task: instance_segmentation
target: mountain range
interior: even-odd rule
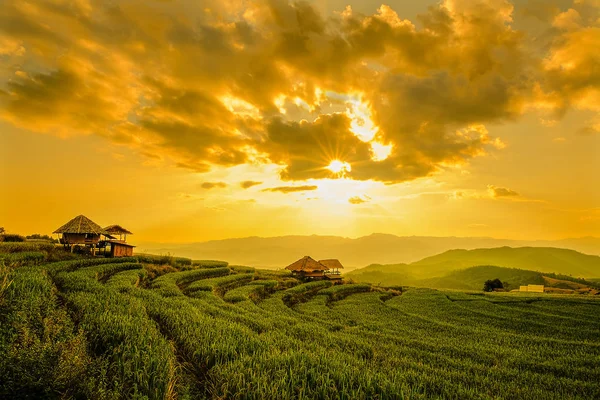
[[[508,281],[513,285],[540,283],[544,283],[544,276],[557,277],[569,280],[600,278],[600,256],[590,255],[567,249],[524,247],[519,248],[501,247],[500,248],[465,250],[452,250],[408,264],[374,264],[349,272],[345,276],[357,281],[377,284],[385,286],[406,285],[438,288],[471,289],[475,286],[480,286],[485,280],[497,278]]]
[[[338,258],[342,263],[346,272],[361,267],[372,264],[387,264],[410,263],[454,249],[496,248],[505,246],[516,247],[552,247],[569,249],[592,255],[600,255],[600,238],[589,237],[547,241],[529,241],[491,238],[485,237],[453,237],[397,236],[389,234],[373,234],[368,236],[353,238],[314,235],[306,236],[252,237],[208,241],[192,243],[136,243],[138,252],[158,254],[168,254],[196,259],[207,259],[226,260],[233,264],[270,268],[283,268],[307,254],[316,259]]]

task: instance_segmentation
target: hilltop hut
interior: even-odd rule
[[[111,257],[129,257],[133,256],[133,250],[135,246],[121,241],[115,240],[106,240],[107,244],[110,244],[110,253],[109,253]]]
[[[341,274],[339,270],[344,268],[340,261],[337,259],[326,259],[324,260],[320,260],[318,261],[328,269],[325,272],[325,278],[331,280],[341,280]]]
[[[133,255],[133,248],[136,246],[126,243],[127,234],[133,235],[131,234],[133,233],[119,225],[111,225],[104,228],[106,235],[105,235],[108,239],[101,242],[101,246],[106,250],[109,245],[110,249],[110,253],[109,253],[111,257],[128,257]],[[120,239],[116,239],[116,235],[118,235]]]
[[[339,269],[343,267],[339,261],[331,259],[329,260],[323,260],[325,263],[315,260],[309,256],[306,256],[284,268],[291,271],[293,276],[303,279],[318,280],[327,279],[339,281],[341,280]]]
[[[72,252],[76,245],[82,245],[90,247],[94,253],[102,235],[106,235],[107,234],[102,227],[83,215],[79,215],[68,222],[53,232],[60,235],[60,243],[66,247],[70,247]]]
[[[125,242],[127,235],[132,233],[119,225],[113,225],[103,228],[85,216],[80,214],[52,233],[60,234],[60,243],[66,247],[70,247],[72,252],[76,246],[83,245],[91,250],[90,252],[95,255],[97,248],[103,249],[104,255],[109,255],[112,257],[132,256],[134,246]],[[116,235],[119,235],[119,239],[116,239]],[[109,248],[109,253],[107,254],[107,248]]]
[[[104,231],[110,235],[114,237],[116,237],[116,235],[119,235],[119,240],[123,241],[125,242],[127,238],[127,234],[133,235],[131,234],[133,233],[119,225],[114,224],[116,225],[111,225],[104,228]]]

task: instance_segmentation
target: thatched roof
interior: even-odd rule
[[[291,264],[284,269],[295,271],[304,271],[308,272],[313,271],[323,271],[329,268],[315,260],[309,256],[306,256]]]
[[[325,266],[329,269],[342,269],[344,268],[341,263],[338,259],[327,259],[323,260],[319,260],[319,263],[323,264]]]
[[[133,235],[131,234],[133,233],[119,225],[111,225],[104,228],[105,231],[110,234],[128,234]]]
[[[54,233],[63,233],[92,234],[106,234],[103,228],[89,219],[83,215],[79,215],[68,222],[53,232]]]

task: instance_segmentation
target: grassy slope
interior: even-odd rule
[[[529,294],[495,294],[474,296],[458,292],[412,289],[403,293],[378,290],[367,285],[346,285],[327,287],[328,281],[300,285],[288,276],[225,267],[220,263],[169,259],[170,266],[136,262],[132,259],[91,259],[49,263],[34,259],[24,265],[4,267],[0,259],[0,377],[0,398],[22,397],[41,398],[146,398],[151,399],[198,398],[293,399],[297,398],[524,399],[600,399],[600,385],[599,296],[560,296]],[[209,290],[188,291],[193,283],[210,279]],[[252,275],[252,280],[233,282],[229,277],[237,274]],[[5,276],[12,285],[3,284]]]
[[[533,271],[493,266],[478,266],[452,272],[445,276],[416,281],[415,285],[424,287],[453,289],[464,290],[481,290],[486,280],[498,278],[503,282],[509,283],[508,289],[518,289],[520,285],[535,284],[544,284],[545,282],[541,273]]]
[[[596,277],[600,272],[600,256],[591,256],[571,250],[554,248],[542,248],[524,247],[520,248],[500,247],[501,248],[466,250],[451,250],[435,256],[426,258],[411,264],[412,271],[422,271],[426,273],[456,270],[478,265],[496,265],[504,267],[524,269],[545,272],[550,272],[581,277]]]

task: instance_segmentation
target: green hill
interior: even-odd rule
[[[347,277],[359,281],[380,284],[387,286],[398,285],[420,285],[424,282],[428,284],[439,282],[443,276],[448,283],[446,275],[454,271],[464,270],[473,266],[490,265],[507,268],[558,274],[569,276],[587,278],[600,276],[600,257],[583,254],[569,249],[524,247],[520,248],[501,247],[497,248],[468,250],[452,250],[409,264],[373,264],[346,274]],[[466,288],[457,283],[449,287]]]
[[[410,265],[412,272],[416,275],[448,272],[454,270],[464,269],[475,265],[493,265],[511,268],[515,268],[545,272],[549,272],[586,278],[597,277],[600,273],[600,257],[584,254],[573,250],[554,248],[521,247],[521,248],[502,247],[498,248],[467,250],[451,250],[435,256],[425,258]]]
[[[414,282],[416,278],[409,272],[410,268],[408,264],[389,264],[385,265],[379,264],[372,264],[368,266],[343,275],[346,277],[358,281],[371,283],[383,286],[406,285]]]
[[[481,290],[484,282],[489,279],[499,278],[503,283],[508,283],[506,289],[510,290],[514,289],[518,289],[520,285],[537,284],[545,284],[545,281],[541,273],[534,271],[500,267],[496,266],[477,266],[466,269],[452,272],[442,277],[430,278],[414,282],[416,286],[435,288],[441,288],[463,290]]]

